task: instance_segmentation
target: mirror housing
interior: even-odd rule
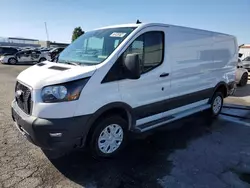
[[[140,71],[140,62],[139,55],[137,54],[127,54],[123,61],[124,67],[125,67],[126,77],[130,79],[139,79],[141,74]]]

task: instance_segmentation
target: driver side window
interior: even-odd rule
[[[153,31],[145,33],[137,38],[127,49],[124,53],[124,57],[128,54],[133,54],[135,53],[139,55],[141,68],[141,73],[145,73],[155,68],[160,65],[163,61],[164,49],[164,33],[160,31]]]
[[[21,52],[17,53],[17,55],[19,58],[24,56],[24,52]]]

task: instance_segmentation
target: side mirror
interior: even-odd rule
[[[132,79],[139,79],[141,74],[140,73],[140,62],[139,55],[137,54],[129,54],[124,58],[124,62],[123,62],[125,69],[127,78]]]

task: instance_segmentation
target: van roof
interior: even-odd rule
[[[95,29],[95,30],[100,29],[116,28],[121,27],[141,27],[154,26],[171,27],[176,27],[190,29],[196,30],[198,31],[211,32],[224,35],[231,36],[232,36],[232,35],[224,33],[223,33],[212,31],[202,29],[194,28],[183,26],[174,25],[161,23],[140,23],[138,24],[134,23],[130,23],[132,24],[127,24],[113,25],[100,28]]]
[[[99,28],[98,28],[94,30],[103,29],[113,28],[126,27],[138,27],[139,25],[143,25],[141,24],[122,24],[118,25],[112,25]]]

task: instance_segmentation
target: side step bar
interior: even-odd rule
[[[179,113],[164,117],[160,119],[156,120],[140,125],[135,128],[134,132],[140,133],[151,130],[151,129],[162,126],[173,121],[183,118],[188,116],[205,110],[210,108],[211,106],[210,104],[206,104],[195,108],[184,111]]]

